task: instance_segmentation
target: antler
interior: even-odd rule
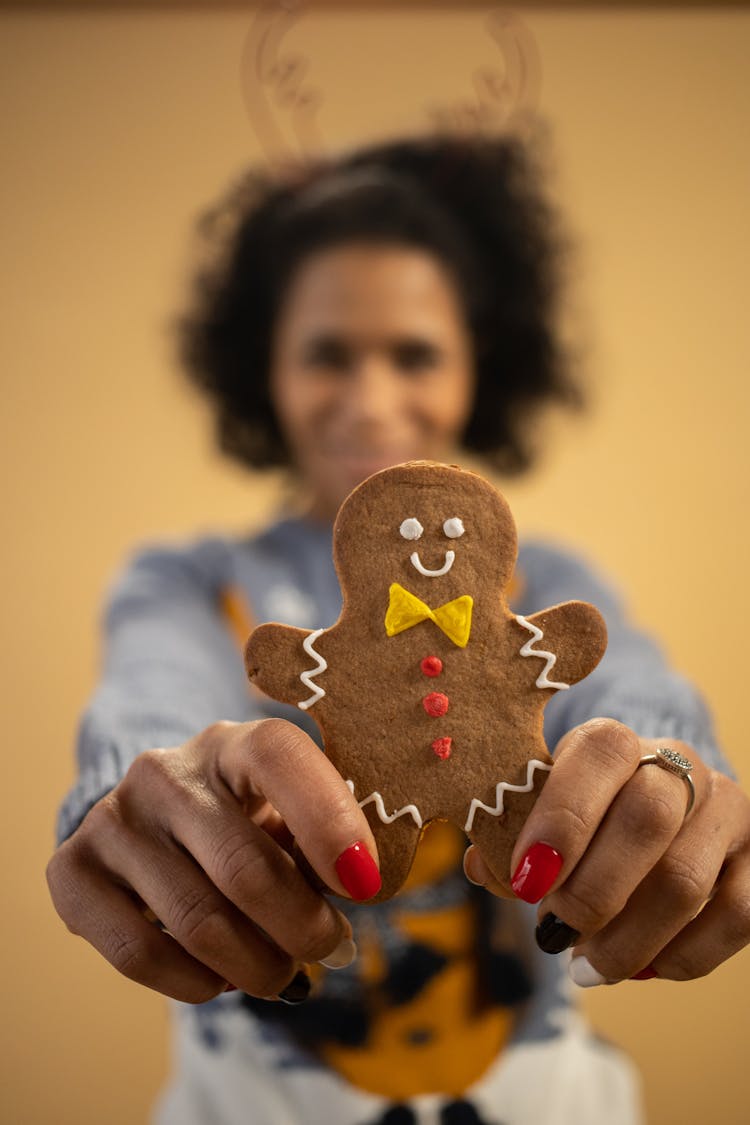
[[[311,62],[303,52],[284,51],[284,40],[303,15],[303,0],[278,0],[262,4],[255,14],[241,51],[240,82],[245,107],[252,127],[269,162],[284,169],[311,155],[320,155],[328,149],[316,120],[323,101],[322,90],[310,84]],[[425,108],[435,128],[465,133],[480,132],[524,131],[540,100],[541,66],[536,40],[517,14],[498,9],[487,17],[484,29],[501,54],[502,66],[480,66],[472,75],[474,91],[469,99]]]
[[[427,112],[436,127],[450,129],[464,134],[475,132],[524,132],[531,117],[538,108],[541,90],[541,62],[536,42],[530,30],[516,14],[499,9],[488,16],[485,25],[487,33],[499,49],[503,64],[501,68],[483,66],[473,72],[473,82],[475,93],[471,100],[464,100],[433,108]]]
[[[243,45],[240,64],[240,84],[247,114],[263,151],[272,164],[287,167],[308,154],[321,154],[326,146],[314,120],[323,100],[322,91],[307,84],[311,63],[304,54],[283,51],[283,41],[302,15],[302,5],[295,0],[284,3],[265,3],[257,11]],[[279,123],[275,106],[290,115],[294,140],[290,140]]]

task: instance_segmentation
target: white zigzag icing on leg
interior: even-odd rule
[[[534,656],[546,659],[546,664],[536,681],[536,686],[540,688],[552,688],[566,690],[571,686],[567,683],[549,681],[548,674],[556,662],[557,657],[552,652],[534,649],[533,645],[543,638],[543,631],[519,614],[515,617],[519,624],[533,634],[530,640],[525,643],[520,651],[520,655],[525,657]]]
[[[382,795],[377,791],[373,791],[369,796],[358,802],[360,808],[369,803],[374,802],[378,816],[382,822],[390,824],[396,819],[404,814],[408,814],[412,816],[417,826],[421,828],[423,823],[421,815],[416,805],[412,804],[407,805],[389,815],[386,813]],[[354,782],[348,779],[346,783],[354,796]]]
[[[300,675],[301,681],[314,693],[309,698],[297,704],[300,709],[306,710],[326,694],[324,689],[312,682],[312,678],[326,670],[328,666],[325,660],[314,648],[314,643],[322,633],[326,631],[323,627],[310,633],[303,641],[303,647],[306,652],[317,661],[317,666],[313,669],[303,671]]]
[[[530,792],[533,788],[535,773],[537,769],[548,771],[552,768],[551,764],[544,763],[536,759],[531,759],[527,765],[526,785],[514,785],[507,782],[497,783],[496,790],[495,807],[488,805],[477,799],[472,799],[467,820],[463,830],[467,833],[471,831],[475,814],[478,809],[482,809],[493,816],[501,816],[504,810],[504,791],[524,793]]]

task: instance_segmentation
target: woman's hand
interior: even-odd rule
[[[541,901],[536,941],[549,953],[575,946],[571,975],[578,984],[587,985],[657,976],[681,981],[705,975],[750,941],[750,802],[735,782],[705,766],[692,748],[671,740],[645,740],[614,720],[598,718],[571,731],[559,744],[553,769],[517,841],[512,860],[514,891],[529,902]],[[683,778],[655,765],[639,768],[640,759],[661,745],[674,749],[691,761],[696,803],[686,818],[689,790]],[[476,848],[467,850],[464,869],[472,880],[499,891]]]
[[[379,890],[375,843],[365,817],[344,781],[311,739],[292,724],[279,719],[253,723],[218,722],[179,748],[147,751],[138,756],[119,785],[91,809],[75,833],[55,852],[46,873],[55,907],[71,931],[85,938],[122,974],[178,1000],[200,1003],[233,986],[255,996],[276,997],[294,980],[300,963],[322,960],[341,965],[353,959],[352,931],[346,919],[305,877],[290,853],[293,838],[314,872],[331,890],[365,899]]]

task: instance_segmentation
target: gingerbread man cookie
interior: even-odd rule
[[[246,667],[251,681],[273,698],[311,712],[321,730],[326,751],[365,811],[377,842],[383,883],[378,900],[394,895],[407,878],[423,827],[435,818],[458,825],[480,849],[499,882],[509,888],[512,846],[553,763],[543,738],[543,708],[552,695],[585,677],[598,663],[606,648],[606,628],[598,610],[584,602],[570,602],[524,617],[512,613],[504,599],[517,554],[516,528],[507,503],[494,487],[475,473],[432,462],[412,462],[379,472],[358,486],[341,506],[334,528],[334,559],[343,594],[341,617],[331,628],[312,631],[271,623],[256,627],[246,646]]]

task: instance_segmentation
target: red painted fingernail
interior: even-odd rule
[[[347,891],[355,901],[365,901],[375,896],[381,888],[382,882],[377,866],[364,843],[356,842],[348,848],[340,855],[335,864],[335,868],[341,882]]]
[[[226,993],[237,991],[237,986],[227,983],[227,984],[223,991]]]
[[[629,979],[633,980],[646,980],[658,977],[658,973],[652,966],[648,966],[634,975]]]
[[[519,864],[510,882],[516,896],[529,903],[539,902],[549,890],[555,881],[563,863],[563,856],[548,844],[538,842],[531,846]]]

